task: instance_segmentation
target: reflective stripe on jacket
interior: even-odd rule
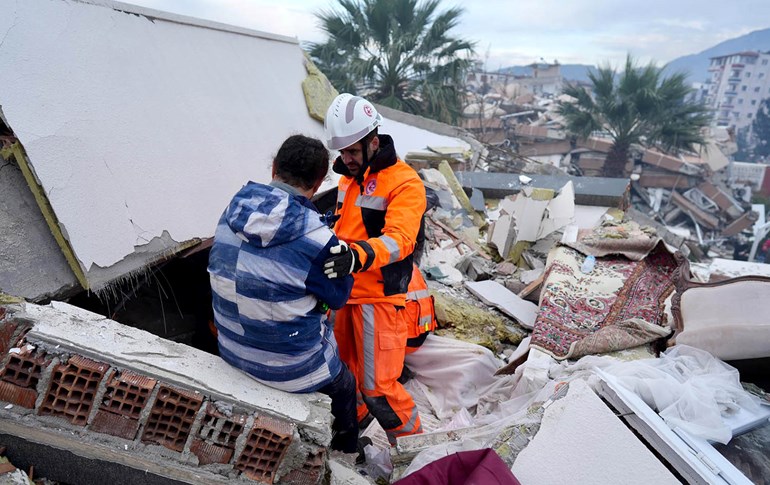
[[[373,158],[368,172],[360,185],[351,177],[339,158],[334,167],[335,171],[343,174],[338,186],[337,212],[340,217],[334,228],[338,237],[348,243],[358,253],[362,266],[361,271],[353,275],[355,280],[349,303],[360,304],[379,302],[389,302],[403,307],[412,269],[412,254],[426,203],[424,185],[413,168],[397,158],[391,137],[380,134],[380,148]]]

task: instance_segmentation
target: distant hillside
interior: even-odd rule
[[[589,71],[595,71],[597,67],[593,66],[580,64],[564,64],[560,66],[562,75],[565,80],[587,82],[589,81],[588,74]],[[532,76],[532,68],[528,66],[513,66],[500,69],[498,72],[512,74],[520,76]]]
[[[770,28],[767,29],[759,30],[742,36],[722,42],[697,54],[688,55],[673,60],[665,66],[666,73],[669,74],[682,71],[688,73],[690,82],[704,82],[708,74],[709,58],[744,51],[770,51]]]

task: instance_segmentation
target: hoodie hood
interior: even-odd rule
[[[233,232],[241,238],[258,247],[269,247],[288,243],[324,226],[317,211],[309,200],[303,196],[290,194],[280,188],[249,182],[234,196],[222,217]]]

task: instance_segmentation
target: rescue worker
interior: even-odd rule
[[[346,303],[354,280],[349,276],[329,281],[323,270],[323,262],[339,241],[309,200],[321,184],[329,169],[329,153],[320,140],[299,135],[288,137],[279,149],[272,166],[272,180],[268,186],[250,181],[235,195],[221,217],[216,230],[208,265],[220,355],[225,361],[268,386],[293,393],[321,392],[332,397],[331,411],[334,418],[331,448],[350,453],[357,452],[356,379],[341,361],[332,327],[325,316],[328,308],[338,309]]]
[[[356,377],[359,391],[358,420],[363,421],[369,412],[377,419],[393,445],[397,437],[422,432],[421,422],[413,399],[398,381],[403,366],[408,329],[403,309],[413,268],[412,254],[426,203],[424,186],[414,170],[398,158],[392,137],[378,134],[382,119],[372,104],[363,98],[345,93],[334,99],[326,114],[325,127],[327,147],[341,152],[332,169],[343,176],[339,180],[336,213],[339,217],[334,228],[342,244],[330,251],[335,254],[325,262],[327,276],[333,280],[352,273],[355,279],[349,302],[336,313],[334,326],[341,357]]]

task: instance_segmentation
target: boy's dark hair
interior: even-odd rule
[[[305,190],[313,188],[328,173],[329,163],[329,152],[320,140],[302,135],[292,135],[284,141],[274,159],[275,175],[287,184],[301,188]]]

